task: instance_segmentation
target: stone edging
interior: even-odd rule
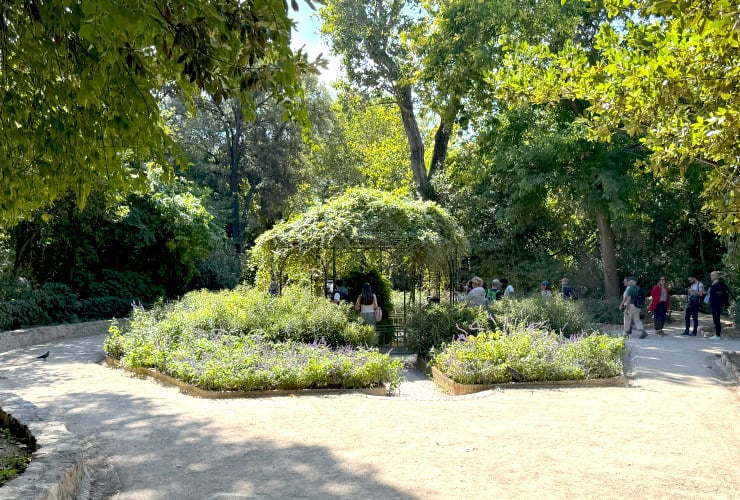
[[[562,387],[601,387],[608,386],[625,387],[629,385],[626,376],[620,376],[602,379],[569,380],[557,381],[520,382],[485,384],[461,384],[454,381],[448,377],[435,367],[431,367],[432,379],[447,393],[455,396],[475,393],[492,389],[528,389]]]
[[[111,324],[111,320],[100,320],[98,321],[38,327],[26,329],[22,329],[0,332],[0,352],[61,339],[81,337],[107,333]],[[119,323],[124,324],[128,319],[118,319]]]
[[[176,387],[184,394],[196,397],[212,399],[252,398],[265,397],[294,396],[338,395],[347,394],[359,394],[375,396],[387,396],[388,392],[385,387],[350,389],[309,389],[287,390],[247,391],[214,391],[202,389],[165,374],[153,369],[145,368],[125,368],[129,371],[139,376],[152,378],[166,386]],[[107,365],[118,368],[120,364],[118,360],[107,355],[105,361]]]
[[[735,381],[740,382],[740,373],[738,372],[738,368],[730,358],[729,355],[732,354],[728,351],[722,351],[720,358],[720,362],[724,368],[728,371]]]
[[[39,410],[32,404],[10,393],[0,393],[0,417],[5,425],[14,429],[16,434],[25,434],[28,442],[35,444],[35,450],[32,455],[32,461],[23,473],[0,488],[0,500],[32,499],[71,500],[78,498],[84,474],[82,459],[82,447],[77,436],[67,430],[62,423],[49,421],[39,414]]]

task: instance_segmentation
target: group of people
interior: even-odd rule
[[[720,339],[722,327],[721,322],[721,312],[730,303],[731,291],[722,278],[719,271],[712,271],[710,275],[711,285],[707,290],[694,274],[688,277],[689,285],[686,289],[685,320],[685,329],[682,335],[687,336],[697,336],[698,328],[698,314],[702,301],[710,305],[715,332],[713,339]],[[642,304],[639,303],[639,290],[636,277],[630,276],[624,279],[625,289],[619,308],[624,310],[624,334],[629,337],[630,333],[640,333],[638,338],[643,339],[647,337],[640,315]],[[660,277],[657,284],[653,287],[650,294],[651,302],[648,309],[653,313],[656,334],[662,336],[666,334],[663,330],[668,312],[671,308],[670,290],[665,277]]]
[[[561,281],[561,289],[560,293],[562,298],[570,300],[577,300],[579,295],[576,288],[570,283],[569,279],[564,277]],[[547,299],[552,296],[552,289],[549,280],[542,280],[540,287],[540,292],[543,298]]]
[[[514,293],[514,287],[505,279],[492,279],[491,286],[487,291],[483,281],[480,277],[475,276],[466,284],[466,293],[464,297],[465,302],[471,305],[486,306],[497,300],[505,298],[511,298]]]

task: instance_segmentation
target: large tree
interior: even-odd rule
[[[260,90],[276,94],[287,109],[300,110],[302,94],[296,76],[310,67],[304,55],[290,49],[291,24],[285,0],[262,0],[258,2],[236,2],[228,0],[119,0],[114,2],[95,0],[6,0],[0,3],[0,84],[3,94],[0,117],[0,223],[12,223],[72,191],[81,207],[92,189],[103,186],[116,191],[145,186],[146,170],[142,161],[152,159],[166,167],[173,143],[163,122],[155,93],[164,83],[174,83],[187,97],[206,93],[217,100],[239,95],[245,116],[254,114],[253,91]]]
[[[590,124],[592,137],[609,141],[614,130],[620,129],[638,137],[650,149],[653,168],[658,175],[674,169],[682,172],[698,161],[712,167],[704,192],[705,205],[712,212],[715,230],[722,235],[740,232],[740,92],[740,11],[735,1],[711,0],[699,2],[642,0],[606,0],[602,2],[611,18],[602,24],[594,46],[585,46],[575,41],[557,52],[546,47],[519,44],[507,63],[507,70],[489,74],[491,81],[505,86],[502,94],[510,98],[524,97],[539,102],[558,102],[562,97],[586,100],[591,104],[581,118]]]

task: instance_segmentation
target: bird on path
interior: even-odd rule
[[[37,359],[41,359],[45,360],[49,357],[50,353],[50,351],[47,351],[47,352],[41,355],[37,356]]]

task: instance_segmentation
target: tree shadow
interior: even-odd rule
[[[116,491],[111,491],[113,485],[98,484],[111,478],[96,478],[93,470],[93,498],[108,498],[113,493],[117,499],[200,499],[264,497],[269,498],[416,498],[412,495],[381,481],[377,467],[365,462],[348,463],[335,454],[330,443],[325,446],[302,442],[299,428],[294,439],[274,439],[269,435],[248,439],[238,431],[247,431],[254,421],[248,410],[255,405],[235,408],[236,401],[197,400],[196,411],[178,412],[174,405],[176,389],[145,383],[141,396],[121,391],[122,384],[107,387],[101,372],[100,388],[93,391],[67,391],[77,383],[76,365],[96,363],[103,357],[99,336],[0,353],[0,391],[13,392],[40,408],[54,420],[63,422],[69,430],[86,440],[90,440],[111,465],[117,476]],[[241,423],[225,425],[222,415],[220,420],[212,417],[216,412],[229,413]],[[36,360],[35,356],[51,349],[51,355],[47,361]],[[268,405],[275,403],[270,398],[254,403]],[[282,425],[280,421],[274,421],[275,430]],[[162,405],[161,395],[168,402]]]

